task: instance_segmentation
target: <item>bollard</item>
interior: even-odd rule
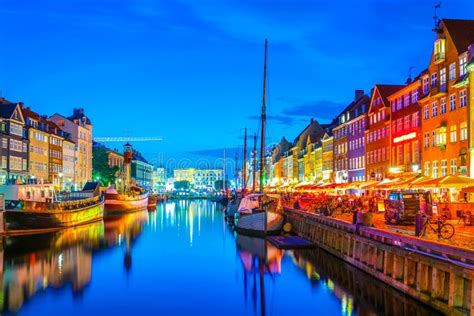
[[[420,237],[421,232],[423,227],[423,218],[422,214],[416,214],[415,217],[415,236]]]

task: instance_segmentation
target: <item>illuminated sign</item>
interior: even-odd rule
[[[416,132],[412,132],[412,133],[407,134],[397,137],[396,137],[393,139],[393,143],[398,143],[403,141],[408,140],[415,138],[416,138],[417,134]]]

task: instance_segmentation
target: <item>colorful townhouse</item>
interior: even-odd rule
[[[422,162],[424,175],[438,177],[449,174],[457,174],[474,176],[470,163],[469,151],[473,152],[472,135],[470,140],[469,130],[473,122],[472,110],[469,105],[469,79],[467,65],[473,56],[474,30],[474,20],[459,20],[443,19],[435,29],[436,36],[427,73],[422,76],[422,94],[419,101],[422,111],[422,129],[423,137]]]
[[[365,144],[365,132],[367,125],[367,113],[370,103],[370,97],[366,95],[362,92],[358,97],[356,93],[356,99],[350,109],[350,119],[347,123],[348,127],[348,151],[347,155],[348,163],[348,182],[362,182],[366,180],[366,173],[365,169],[366,165]]]
[[[389,176],[391,153],[391,131],[390,104],[387,98],[405,86],[399,85],[388,85],[378,84],[373,88],[368,115],[368,125],[366,131],[366,180],[383,180]]]
[[[349,146],[349,137],[352,136],[352,123],[350,123],[356,115],[359,118],[361,109],[365,112],[368,108],[368,102],[367,101],[368,97],[364,97],[364,90],[355,90],[355,95],[354,100],[337,116],[337,125],[333,128],[332,132],[334,136],[334,164],[333,162],[334,170],[334,179],[335,183],[343,183],[350,182],[349,173],[349,153],[352,147]],[[355,159],[351,157],[351,167],[357,167],[354,165]],[[353,144],[355,140],[351,140],[351,144]]]
[[[25,183],[29,180],[28,159],[28,141],[25,126],[25,121],[21,109],[23,104],[10,102],[3,98],[0,98],[0,135],[1,141],[0,154],[1,158],[0,165],[0,184],[11,183]]]
[[[418,101],[421,91],[421,79],[426,73],[424,72],[413,81],[408,81],[406,86],[387,97],[391,107],[391,160],[390,169],[391,173],[396,174],[400,176],[412,174],[417,174],[421,172],[421,145],[422,139],[420,106]]]

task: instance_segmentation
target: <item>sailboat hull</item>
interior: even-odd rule
[[[278,234],[280,232],[283,225],[284,218],[281,214],[273,212],[267,212],[267,226],[265,230],[265,212],[259,212],[257,213],[251,214],[243,217],[238,220],[235,226],[236,231],[241,234],[252,236],[261,237]]]

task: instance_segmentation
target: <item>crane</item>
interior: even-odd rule
[[[95,137],[92,139],[96,142],[137,142],[156,141],[161,141],[164,139],[160,136],[156,136],[158,137]]]

